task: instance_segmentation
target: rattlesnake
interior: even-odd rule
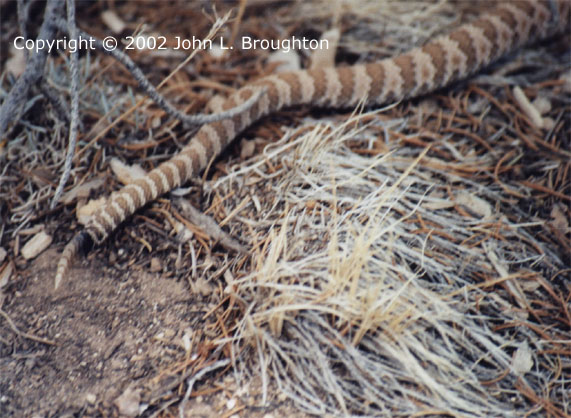
[[[95,243],[99,244],[122,222],[146,203],[179,186],[200,173],[240,132],[260,118],[285,107],[306,104],[320,107],[345,108],[354,106],[364,99],[366,105],[377,105],[421,95],[445,86],[454,81],[466,77],[525,43],[550,36],[568,28],[571,0],[549,0],[499,1],[493,10],[471,23],[463,25],[447,35],[438,37],[426,44],[399,56],[368,64],[331,68],[304,70],[268,76],[245,86],[234,93],[220,106],[221,110],[228,110],[240,105],[264,89],[256,103],[238,115],[226,120],[203,125],[185,148],[168,161],[164,162],[145,176],[124,187],[110,198],[92,217],[88,225],[67,244],[58,263],[55,283],[57,288],[78,251],[88,249]]]

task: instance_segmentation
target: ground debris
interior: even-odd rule
[[[52,236],[47,234],[44,230],[35,235],[25,244],[21,250],[22,256],[27,260],[33,259],[49,247],[52,241]]]

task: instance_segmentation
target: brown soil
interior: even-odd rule
[[[204,315],[213,307],[207,298],[190,294],[186,283],[143,271],[130,270],[121,275],[103,267],[105,263],[92,257],[87,266],[73,270],[65,286],[56,292],[53,287],[53,273],[58,252],[51,248],[23,270],[14,286],[6,311],[19,331],[51,341],[53,345],[36,341],[3,327],[1,331],[2,346],[0,369],[3,376],[0,383],[0,416],[116,415],[118,411],[115,401],[130,388],[139,394],[139,407],[142,412],[146,403],[152,404],[147,413],[180,400],[185,390],[175,370],[189,360],[183,341],[183,334],[205,329]],[[187,416],[217,416],[240,411],[248,416],[263,416],[269,413],[279,416],[295,416],[294,410],[284,397],[278,395],[267,408],[257,408],[261,396],[243,397],[227,368],[208,374],[209,383],[203,387],[197,382],[194,394],[186,405]]]

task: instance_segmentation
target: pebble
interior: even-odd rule
[[[114,402],[115,406],[118,408],[119,414],[130,417],[133,417],[139,415],[139,406],[141,398],[141,391],[130,388],[127,388]]]
[[[91,393],[87,393],[85,396],[85,400],[88,404],[93,405],[96,403],[96,397],[95,395]]]
[[[150,271],[154,273],[158,272],[162,270],[162,266],[159,258],[155,257],[154,256],[151,260],[150,265]]]

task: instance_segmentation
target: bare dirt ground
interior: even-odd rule
[[[186,355],[190,347],[185,347],[185,334],[195,341],[213,325],[212,315],[205,319],[206,314],[215,307],[206,298],[189,294],[187,284],[178,280],[161,279],[160,275],[136,269],[121,274],[106,267],[102,260],[90,260],[90,267],[74,269],[68,286],[62,291],[54,291],[52,279],[58,252],[49,249],[23,271],[14,285],[8,313],[19,329],[50,342],[42,343],[3,327],[0,369],[2,373],[0,416],[78,416],[107,415],[116,411],[145,411],[144,401],[151,402],[155,411],[179,399],[175,395],[184,389],[180,371],[192,368],[193,360]],[[191,400],[186,404],[187,416],[201,417],[228,416],[239,412],[246,416],[260,417],[270,414],[277,416],[301,416],[283,396],[275,396],[267,407],[258,408],[260,397],[243,395],[226,368],[210,377],[208,384],[199,383]],[[121,395],[126,393],[128,401],[121,403]]]
[[[175,392],[183,389],[180,372],[192,366],[193,360],[188,358],[184,340],[186,335],[198,342],[197,334],[206,333],[214,321],[203,318],[213,307],[206,298],[190,295],[186,284],[177,280],[161,279],[160,275],[135,269],[121,274],[105,267],[106,263],[92,259],[89,267],[74,269],[68,286],[62,291],[54,292],[52,279],[58,252],[49,249],[23,271],[15,285],[9,308],[10,316],[19,329],[50,342],[42,343],[4,328],[2,332],[3,349],[1,363],[2,377],[2,400],[0,411],[2,416],[34,415],[38,416],[105,415],[117,410],[116,402],[123,393],[134,393],[130,405],[144,412],[143,400],[166,405]],[[294,411],[283,397],[275,396],[267,408],[256,407],[260,399],[252,396],[242,397],[230,373],[220,373],[219,377],[212,376],[207,385],[197,384],[197,393],[187,405],[190,416],[204,417],[230,415],[240,411],[248,416],[263,416],[270,413],[280,416],[295,416]]]

